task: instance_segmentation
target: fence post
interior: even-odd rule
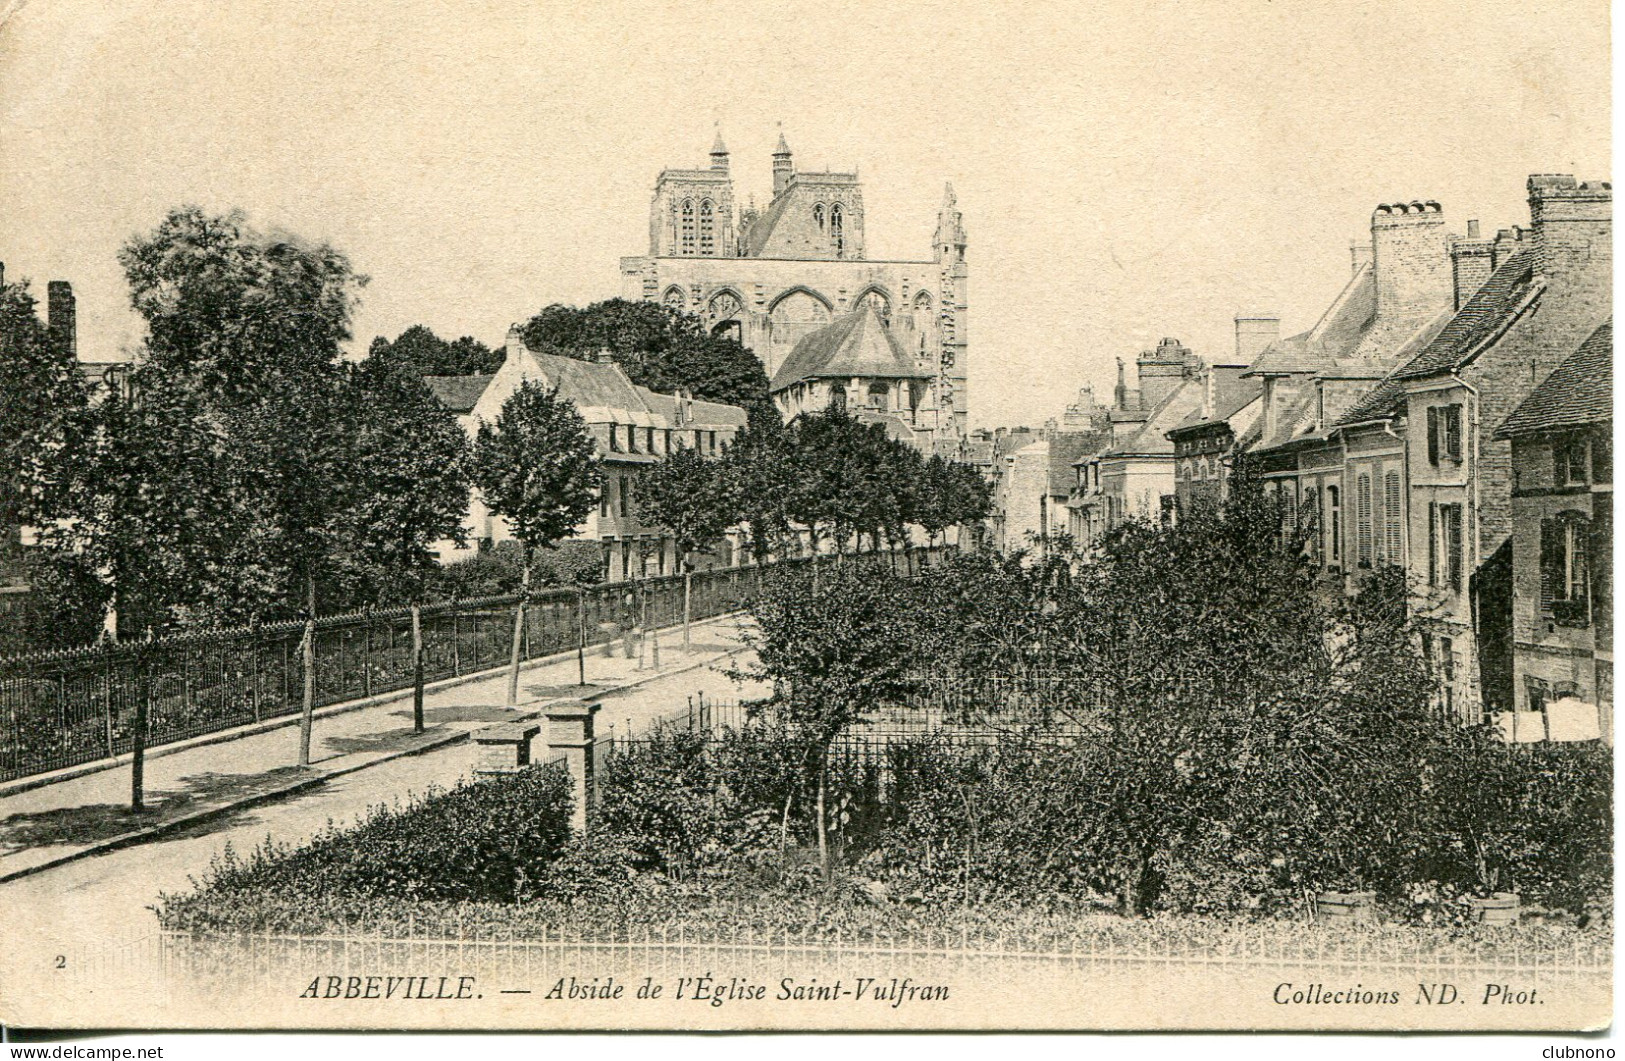
[[[457,600],[453,598],[451,610],[452,626],[452,659],[454,676],[461,677],[460,646],[460,613]]]
[[[253,655],[251,671],[251,688],[250,693],[251,707],[256,723],[262,721],[262,714],[260,688],[262,677],[260,638],[257,619],[251,626],[250,635],[250,641]]]
[[[424,730],[424,648],[421,623],[421,608],[416,602],[410,607],[412,635],[413,669],[413,714],[414,732],[421,734]]]
[[[691,566],[685,561],[683,576],[683,648],[685,655],[691,654],[690,628],[692,609],[691,601],[692,593],[692,573]]]
[[[578,684],[580,686],[586,686],[585,674],[586,616],[585,590],[577,586],[576,600]]]
[[[115,757],[114,725],[111,675],[113,660],[111,651],[103,651],[103,689],[106,750],[109,758]]]
[[[144,769],[145,749],[150,708],[151,685],[149,649],[142,649],[138,658],[138,691],[132,739],[131,806],[132,811],[138,813],[143,811]]]
[[[298,766],[303,769],[310,766],[311,733],[313,726],[313,715],[316,692],[316,638],[317,630],[314,610],[307,614],[302,650],[304,671],[303,678],[303,696],[299,742]],[[342,668],[340,674],[342,681]]]
[[[561,700],[551,705],[546,711],[549,762],[562,757],[569,775],[573,804],[571,826],[578,835],[585,832],[591,820],[597,795],[594,773],[595,715],[600,709],[600,704],[579,700]]]

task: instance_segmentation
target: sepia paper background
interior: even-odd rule
[[[1172,334],[1201,354],[1225,349],[1236,310],[1278,311],[1288,335],[1307,327],[1348,275],[1348,248],[1378,201],[1438,198],[1455,225],[1479,217],[1490,229],[1524,220],[1524,177],[1540,171],[1607,179],[1611,155],[1609,10],[1601,0],[1260,3],[771,2],[755,4],[361,1],[332,5],[243,0],[28,0],[7,5],[0,31],[0,258],[37,283],[68,276],[78,292],[81,357],[112,361],[140,337],[114,253],[177,204],[243,208],[256,223],[332,242],[369,276],[352,349],[416,323],[497,344],[509,325],[551,302],[582,303],[618,294],[617,258],[646,248],[648,191],[661,167],[699,165],[718,126],[732,151],[740,193],[768,197],[768,156],[780,126],[807,168],[858,168],[864,182],[870,257],[923,255],[945,180],[953,182],[969,233],[973,314],[970,378],[971,425],[1034,424],[1058,413],[1081,384],[1110,387],[1114,361]],[[232,1000],[156,999],[114,975],[65,990],[43,977],[46,952],[6,947],[0,970],[0,1020],[54,1026],[594,1028],[1579,1028],[1609,1021],[1611,983],[1534,976],[1554,993],[1542,1008],[1296,1009],[1269,1001],[1278,978],[1239,979],[1226,969],[1063,971],[1011,961],[955,973],[953,1003],[898,1015],[805,1007],[550,1007],[510,998],[407,1014],[352,1005],[300,1003],[287,985]],[[55,925],[49,895],[0,886],[0,939],[59,932],[76,944],[95,939],[95,924]]]

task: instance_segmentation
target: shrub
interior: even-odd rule
[[[195,893],[163,897],[159,916],[169,927],[185,927],[197,917],[215,918],[220,909],[263,896],[297,897],[314,903],[341,903],[355,897],[512,902],[528,895],[569,841],[571,804],[567,777],[558,767],[538,765],[514,774],[466,783],[448,791],[433,791],[404,805],[375,807],[354,829],[332,826],[299,847],[266,843],[242,859],[229,850],[212,864]]]

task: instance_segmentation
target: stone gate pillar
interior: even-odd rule
[[[574,808],[572,814],[572,829],[579,834],[585,831],[596,803],[597,789],[594,773],[595,717],[600,708],[600,704],[579,700],[561,700],[546,708],[548,756],[547,761],[563,760],[569,774]]]

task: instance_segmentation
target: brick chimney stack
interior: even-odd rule
[[[71,358],[77,359],[76,310],[76,300],[69,282],[61,280],[53,280],[47,284],[47,326],[49,331],[57,336]]]
[[[1234,319],[1235,335],[1235,361],[1242,363],[1250,363],[1269,345],[1279,339],[1280,319],[1278,315],[1269,313],[1254,313],[1250,314],[1237,314]]]
[[[1491,274],[1496,263],[1494,254],[1495,240],[1491,238],[1481,238],[1479,220],[1468,220],[1466,238],[1452,238],[1450,251],[1452,267],[1453,293],[1453,308],[1458,311],[1478,290]]]
[[[1381,204],[1374,209],[1371,220],[1372,249],[1377,298],[1376,314],[1392,319],[1415,319],[1430,316],[1450,307],[1452,296],[1452,276],[1449,266],[1448,241],[1443,210],[1438,202],[1430,200]]]

